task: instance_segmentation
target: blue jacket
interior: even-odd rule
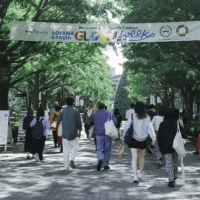
[[[78,138],[78,131],[81,131],[82,129],[82,127],[80,115],[78,111],[72,106],[67,106],[62,110],[61,111],[56,120],[57,121],[59,122],[62,121],[62,126],[63,130],[62,134],[62,138],[64,138],[68,140],[74,140],[77,136]]]
[[[115,125],[116,125],[117,122],[116,121],[115,116],[111,113],[110,113],[104,109],[100,109],[99,111],[95,112],[92,116],[92,124],[94,124],[94,127],[93,134],[100,135],[105,135],[105,129],[104,125],[108,120],[112,119]]]

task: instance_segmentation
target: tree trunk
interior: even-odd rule
[[[190,93],[188,96],[188,109],[189,107],[188,113],[188,117],[189,117],[188,121],[191,122],[189,121],[193,120],[193,106],[194,98],[193,94]]]
[[[47,97],[45,93],[42,93],[41,98],[41,106],[44,110],[48,109],[46,107],[47,100],[46,102],[47,98]]]
[[[170,95],[170,104],[173,109],[175,105],[174,102],[175,97],[174,92],[174,88],[172,87]]]
[[[33,106],[34,110],[37,110],[39,107],[39,72],[37,72],[34,76],[34,84],[32,98],[33,96]]]
[[[8,98],[9,88],[7,84],[1,83],[0,84],[0,110],[8,110]]]

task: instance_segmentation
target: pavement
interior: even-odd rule
[[[24,142],[19,142],[13,146],[8,148],[7,152],[3,154],[3,147],[0,147],[0,199],[9,200],[50,200],[54,199],[65,200],[137,200],[190,200],[200,200],[200,156],[191,154],[195,146],[195,141],[187,139],[186,150],[186,156],[184,159],[186,181],[183,184],[181,177],[180,161],[179,164],[179,173],[175,188],[167,188],[168,181],[164,165],[160,169],[157,165],[155,155],[145,154],[145,167],[143,180],[137,184],[133,182],[133,176],[131,168],[131,156],[130,151],[126,146],[124,156],[120,161],[116,156],[117,151],[120,141],[113,141],[112,146],[112,154],[110,162],[110,170],[97,172],[96,170],[97,158],[93,139],[87,140],[83,132],[80,141],[80,147],[78,155],[75,161],[76,169],[70,168],[69,172],[64,171],[63,157],[58,148],[54,148],[51,134],[47,139],[44,154],[45,162],[35,162],[35,160],[27,160],[26,155],[23,151]]]

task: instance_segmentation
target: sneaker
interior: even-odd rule
[[[70,164],[72,168],[75,168],[76,167],[73,160],[70,160]]]
[[[104,170],[107,170],[111,168],[108,166],[104,166]]]
[[[38,162],[39,161],[39,157],[37,156],[35,156],[35,161]]]
[[[98,164],[97,165],[97,171],[100,171],[102,166],[102,160],[99,160]]]
[[[148,146],[147,149],[147,151],[149,154],[153,154],[153,150],[152,146]]]
[[[135,175],[134,176],[133,182],[136,183],[140,182],[139,181],[138,177],[139,176]]]
[[[168,187],[173,188],[174,188],[174,181],[170,181],[168,184]]]
[[[162,162],[160,158],[157,159],[157,164],[159,167],[162,166]]]
[[[65,167],[64,170],[65,171],[69,171],[69,167]]]
[[[195,155],[199,155],[199,152],[195,152],[194,150],[193,154]]]
[[[139,169],[138,174],[138,178],[141,179],[143,178],[143,174],[139,172],[141,171]]]
[[[29,156],[27,156],[28,161],[30,159],[32,158]]]

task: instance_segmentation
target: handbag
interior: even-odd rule
[[[177,132],[175,137],[173,141],[173,147],[180,158],[181,162],[181,166],[182,176],[183,182],[185,182],[185,175],[184,166],[183,159],[185,156],[185,150],[183,142],[183,140],[180,130],[179,126],[179,122],[177,122]]]
[[[118,136],[118,132],[112,119],[110,121],[108,117],[108,121],[104,124],[105,128],[105,134],[110,137],[114,139],[116,139],[120,136]]]
[[[92,137],[93,132],[94,128],[94,126],[91,126],[89,130],[89,139],[93,138]]]
[[[61,137],[62,137],[62,121],[61,121],[58,127],[58,136]]]
[[[125,147],[123,144],[120,144],[120,145],[117,152],[117,157],[118,159],[122,159],[123,155],[124,155],[124,151]]]
[[[133,113],[131,116],[131,123],[129,128],[126,132],[124,136],[124,142],[128,145],[130,145],[132,141],[133,129]]]
[[[55,121],[51,124],[51,128],[54,128],[55,130],[57,123]]]
[[[180,131],[179,124],[177,121],[177,132],[173,141],[173,147],[180,158],[181,157],[185,157],[185,150],[183,142],[183,139]]]

